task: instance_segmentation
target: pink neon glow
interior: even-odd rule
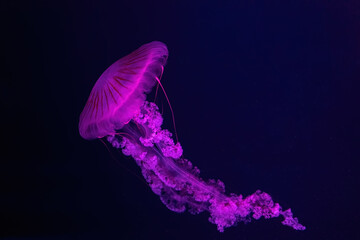
[[[166,47],[162,42],[152,42],[141,47],[134,52],[116,62],[107,69],[95,85],[93,90],[82,114],[81,114],[79,127],[81,136],[87,139],[106,137],[113,147],[121,149],[124,155],[131,156],[136,162],[140,168],[144,177],[153,191],[170,210],[177,212],[183,212],[187,210],[194,215],[204,211],[209,212],[210,216],[209,221],[217,225],[218,230],[222,232],[227,227],[234,226],[238,221],[248,222],[252,219],[280,217],[284,217],[282,224],[289,226],[297,230],[305,230],[304,226],[299,223],[297,218],[294,218],[290,209],[283,211],[279,203],[274,203],[269,194],[258,190],[252,195],[245,197],[238,195],[225,193],[225,184],[219,180],[210,180],[206,181],[201,178],[199,169],[193,166],[191,162],[182,157],[183,150],[179,142],[175,144],[169,131],[161,128],[163,119],[155,103],[150,103],[145,100],[144,92],[148,92],[158,82],[168,55]],[[93,96],[102,92],[104,96],[109,97],[109,85],[119,71],[118,69],[130,69],[136,72],[132,75],[127,75],[130,83],[114,85],[114,91],[122,93],[117,100],[108,105],[96,102]],[[98,104],[99,117],[91,113],[91,109],[96,109],[93,104]],[[134,65],[135,61],[139,65]]]
[[[168,56],[168,51],[166,45],[160,42],[155,41],[142,46],[130,54],[120,59],[111,65],[100,77],[95,84],[86,103],[85,107],[80,116],[79,128],[80,134],[83,138],[89,140],[104,137],[115,133],[115,130],[120,129],[128,122],[140,107],[146,98],[144,93],[148,93],[156,83],[156,79],[162,75],[163,68]]]

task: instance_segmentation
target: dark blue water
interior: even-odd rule
[[[359,94],[358,83],[360,75],[360,5],[357,1],[178,1],[128,1],[5,1],[1,3],[2,44],[5,63],[2,65],[1,98],[3,143],[0,171],[0,239],[251,239],[360,239],[357,229],[360,218],[358,164],[360,157]],[[259,189],[267,192],[285,208],[291,207],[294,213],[308,229],[302,233],[281,225],[280,219],[254,221],[227,229],[224,233],[219,233],[214,225],[208,222],[206,213],[195,216],[175,213],[167,209],[143,181],[140,171],[133,160],[115,151],[110,151],[99,141],[85,141],[78,134],[78,119],[93,85],[102,72],[113,62],[153,39],[167,43],[170,55],[162,80],[174,110],[179,140],[184,148],[184,155],[199,167],[203,178],[219,178],[225,182],[227,191],[247,195]],[[171,114],[164,97],[160,96],[158,103],[164,112],[165,126],[173,132]]]

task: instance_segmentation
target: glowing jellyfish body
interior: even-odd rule
[[[252,195],[245,197],[233,194],[225,195],[225,184],[219,180],[210,180],[206,181],[200,178],[198,169],[192,165],[190,161],[182,157],[182,149],[179,142],[175,144],[169,131],[161,128],[163,120],[155,103],[146,102],[146,95],[156,83],[160,84],[160,80],[168,55],[166,45],[160,42],[152,42],[142,46],[135,51],[111,65],[101,76],[92,90],[90,96],[80,117],[79,130],[82,137],[88,140],[105,137],[111,143],[113,147],[122,149],[123,154],[132,157],[140,167],[144,177],[155,194],[159,195],[162,202],[171,210],[177,212],[183,212],[187,209],[193,215],[207,210],[210,215],[209,221],[217,225],[218,230],[222,232],[224,228],[232,226],[241,221],[248,222],[251,218],[258,219],[262,216],[268,218],[283,216],[282,224],[290,226],[297,230],[305,230],[304,226],[299,223],[297,218],[294,218],[290,209],[283,211],[279,203],[274,203],[269,194],[258,190]],[[122,134],[117,134],[120,130]]]
[[[88,140],[99,138],[114,134],[116,130],[121,129],[135,114],[143,103],[146,97],[144,93],[149,93],[163,71],[163,66],[167,60],[168,52],[166,46],[160,42],[152,42],[142,46],[138,49],[127,56],[118,60],[109,67],[100,77],[91,91],[90,96],[80,117],[79,130],[82,137]]]

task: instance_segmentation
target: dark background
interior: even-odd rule
[[[2,46],[1,103],[2,153],[0,169],[0,239],[279,239],[359,239],[359,175],[358,163],[360,155],[359,107],[360,47],[360,1],[238,1],[11,1],[0,1]],[[225,182],[228,192],[248,195],[259,189],[267,192],[285,208],[291,207],[294,213],[307,228],[303,233],[281,225],[280,219],[252,221],[249,225],[241,223],[219,234],[215,226],[207,221],[207,212],[193,217],[190,213],[177,214],[168,210],[143,182],[141,174],[134,161],[112,150],[108,151],[101,141],[85,141],[78,134],[79,115],[96,80],[111,63],[142,45],[153,40],[162,41],[168,45],[170,55],[162,80],[175,112],[178,135],[186,157],[199,167],[203,178],[220,178]],[[158,102],[164,113],[165,127],[173,131],[170,112],[162,95]]]

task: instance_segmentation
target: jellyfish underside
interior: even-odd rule
[[[169,131],[161,128],[163,119],[155,103],[145,101],[140,110],[120,131],[123,134],[115,134],[107,137],[108,142],[114,147],[122,150],[123,154],[132,157],[140,168],[144,177],[154,193],[158,195],[167,208],[175,212],[183,212],[187,209],[190,213],[195,214],[206,211],[210,213],[209,221],[217,225],[218,231],[223,232],[225,228],[235,225],[238,221],[249,222],[251,218],[258,219],[262,216],[265,218],[270,218],[277,217],[281,215],[285,218],[281,223],[297,230],[303,230],[306,228],[299,223],[297,218],[294,218],[290,209],[283,211],[279,204],[273,202],[269,194],[263,192],[258,190],[253,194],[244,198],[242,195],[229,194],[225,194],[225,184],[219,180],[211,180],[205,181],[199,175],[200,172],[198,168],[193,166],[189,160],[182,158],[182,148],[179,142],[175,144]]]

